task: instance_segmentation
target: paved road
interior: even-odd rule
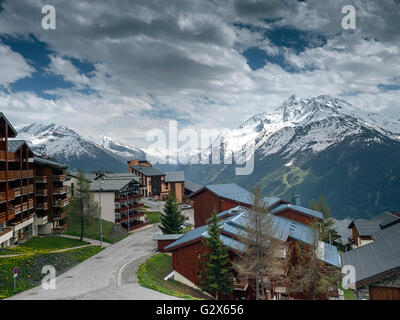
[[[165,202],[163,201],[158,201],[151,198],[143,198],[141,202],[150,207],[149,210],[153,211],[157,211],[163,213],[163,210]],[[188,209],[180,211],[184,214],[183,215],[190,217],[188,221],[193,225],[194,225],[194,212],[193,207],[192,209]]]
[[[134,274],[137,266],[154,253],[157,244],[152,239],[154,234],[159,233],[159,229],[155,226],[151,226],[133,233],[122,241],[108,247],[101,252],[78,265],[56,278],[56,290],[45,290],[40,286],[13,296],[9,299],[39,300],[44,299],[76,299],[83,300],[88,299],[125,300],[138,299],[150,300],[169,299],[177,299],[177,298],[148,289],[142,287],[136,282],[136,278]]]

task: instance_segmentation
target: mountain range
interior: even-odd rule
[[[175,170],[184,170],[186,179],[205,184],[210,183],[236,182],[249,189],[257,184],[266,195],[282,197],[289,200],[294,193],[302,195],[303,205],[307,206],[311,200],[322,194],[331,207],[333,215],[338,218],[351,217],[369,217],[387,210],[399,210],[400,206],[400,121],[375,113],[369,113],[355,107],[344,100],[328,96],[321,96],[309,99],[298,98],[293,95],[274,111],[257,114],[244,122],[235,130],[222,130],[212,145],[226,158],[231,154],[242,155],[255,144],[253,174],[246,176],[235,176],[235,164],[222,164],[208,165],[192,164],[172,166]],[[34,124],[20,129],[18,138],[28,140],[36,153],[49,155],[65,163],[72,169],[81,168],[85,171],[99,170],[127,171],[126,160],[131,158],[162,157],[164,153],[157,150],[138,148],[123,144],[109,137],[84,138],[71,129],[53,124],[47,125]],[[200,157],[209,159],[211,152],[211,146],[201,153]],[[240,162],[246,159],[242,156],[237,158]]]

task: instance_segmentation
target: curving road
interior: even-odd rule
[[[21,293],[9,298],[15,300],[69,299],[80,300],[90,299],[121,300],[132,300],[141,299],[145,300],[178,299],[175,297],[167,295],[142,287],[138,283],[135,275],[138,265],[153,254],[157,245],[152,239],[154,234],[160,233],[158,227],[154,226],[149,227],[136,231],[122,241],[108,247],[101,252],[76,266],[56,278],[56,289],[52,290],[46,290],[39,286]]]

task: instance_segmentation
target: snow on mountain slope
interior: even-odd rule
[[[119,142],[108,136],[100,136],[96,138],[90,137],[88,138],[100,146],[104,149],[109,151],[127,160],[132,159],[138,159],[142,160],[146,159],[146,153],[140,149],[136,147]]]
[[[350,136],[360,135],[370,130],[375,132],[374,140],[379,141],[381,137],[400,140],[400,122],[387,119],[377,113],[368,113],[356,108],[344,100],[327,96],[321,96],[310,99],[302,99],[293,95],[288,99],[282,105],[272,112],[256,114],[245,122],[238,128],[234,130],[222,132],[213,143],[214,147],[224,148],[224,154],[243,154],[242,161],[244,160],[244,150],[250,150],[253,144],[262,159],[269,155],[280,152],[289,160],[297,153],[304,151],[315,153],[321,152],[334,144],[338,143]],[[209,156],[210,148],[203,156]]]

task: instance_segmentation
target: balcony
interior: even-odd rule
[[[14,208],[15,214],[17,214],[28,210],[33,209],[33,204],[34,206],[33,199],[27,202],[23,202],[25,203],[15,205]]]
[[[0,212],[0,222],[13,219],[15,216],[15,212],[14,208],[10,207],[8,211],[8,215],[7,216],[6,211]]]
[[[22,179],[29,178],[33,178],[34,174],[33,170],[20,170],[18,171],[14,171],[14,175],[16,179]]]
[[[0,171],[0,181],[10,180],[14,180],[15,178],[15,172],[13,171]]]
[[[128,215],[123,216],[118,218],[115,218],[115,223],[120,223],[127,222],[128,220]],[[132,221],[140,217],[144,216],[144,213],[140,213],[136,214],[130,214],[129,216],[129,220]]]
[[[36,190],[35,195],[40,197],[44,197],[48,195],[48,190],[46,189],[39,189],[41,190]]]
[[[23,186],[20,188],[16,188],[15,191],[15,195],[17,196],[29,194],[34,192],[34,190],[33,185],[29,185],[27,186]]]
[[[0,203],[3,202],[7,201],[7,194],[4,190],[4,192],[0,192]],[[11,200],[15,198],[15,190],[9,190],[8,193],[8,200]]]
[[[128,200],[139,199],[143,197],[143,195],[141,194],[133,194],[126,197],[119,197],[115,199],[115,202],[122,203],[120,202],[124,202]]]
[[[48,210],[48,203],[46,202],[38,202],[36,205],[36,209],[39,210]]]
[[[7,154],[8,161],[15,161],[15,154],[11,152],[8,152]],[[4,151],[0,151],[0,161],[5,161],[6,159],[6,152]]]
[[[57,200],[55,201],[53,206],[55,207],[59,207],[62,208],[68,205],[69,203],[69,199],[64,199],[60,200]]]
[[[242,291],[246,291],[248,287],[248,283],[249,284],[247,279],[234,278],[234,290]]]
[[[61,182],[66,180],[66,175],[53,175],[53,181],[61,181]]]
[[[138,204],[134,204],[130,206],[129,205],[129,210],[132,210],[140,208],[144,206],[144,204],[140,203],[136,203]],[[125,207],[116,208],[115,211],[117,213],[124,213],[128,211],[128,207],[127,206]]]
[[[47,183],[47,177],[45,176],[36,176],[35,181],[35,183]]]
[[[54,188],[53,187],[53,191],[52,194],[55,195],[60,195],[64,194],[68,192],[68,187],[66,186],[62,186],[64,187]]]

